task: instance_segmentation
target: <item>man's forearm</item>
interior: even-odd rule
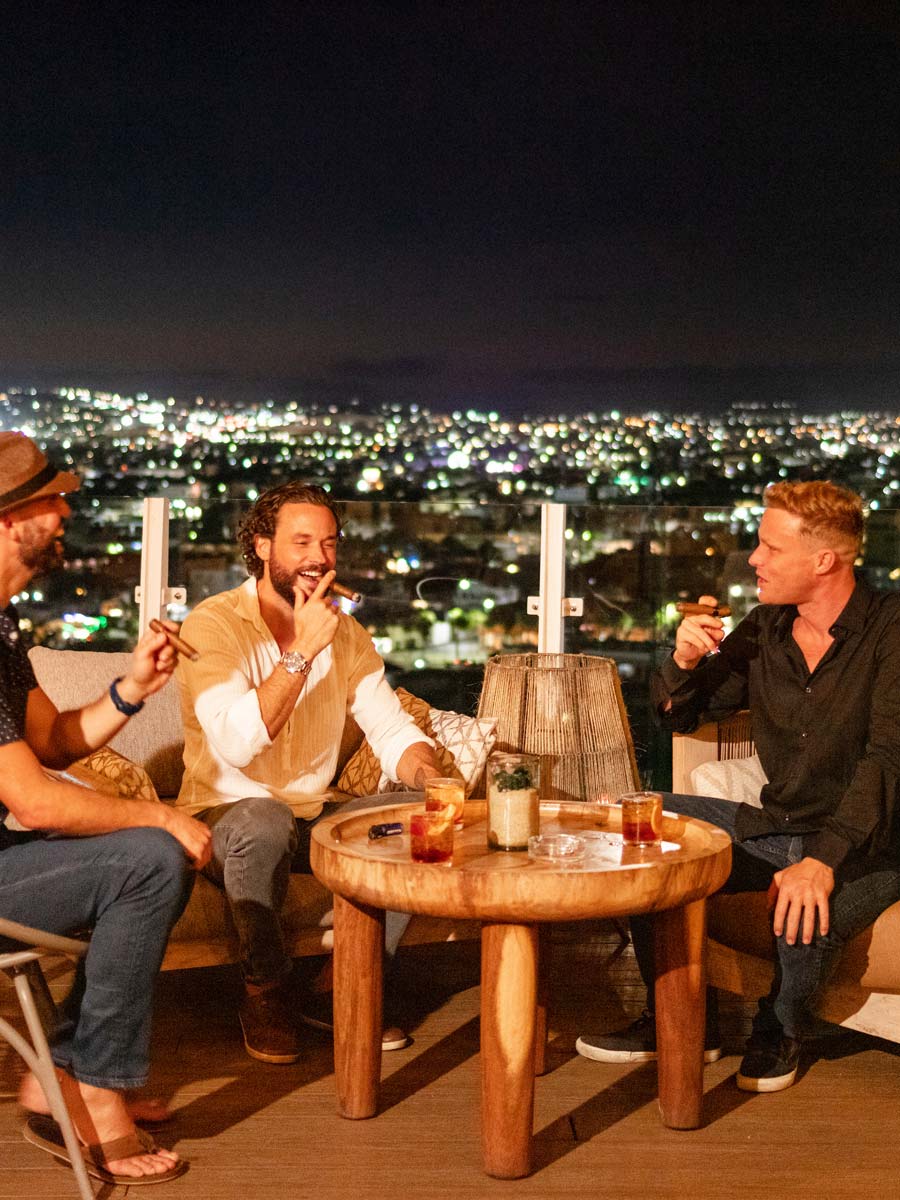
[[[307,676],[301,673],[292,674],[279,664],[274,669],[267,679],[256,688],[261,716],[266,727],[270,740],[274,741],[292,714],[299,698],[307,683]]]
[[[46,736],[33,739],[33,747],[44,766],[61,769],[108,743],[125,725],[130,717],[116,708],[107,691],[96,700],[80,709],[54,714],[45,726]],[[143,698],[137,688],[129,688],[124,679],[118,684],[121,697],[127,704],[139,704]]]

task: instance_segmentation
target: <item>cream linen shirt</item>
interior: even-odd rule
[[[202,601],[183,624],[183,636],[201,653],[196,663],[179,656],[177,673],[185,733],[185,772],[177,803],[192,812],[249,797],[270,796],[287,804],[296,816],[310,819],[319,815],[335,773],[343,728],[348,712],[357,720],[387,776],[397,782],[397,766],[404,751],[417,742],[434,743],[417,728],[384,678],[384,666],[367,632],[350,616],[341,612],[334,642],[314,658],[310,674],[290,717],[273,741],[262,718],[256,688],[270,676],[281,656],[279,647],[260,614],[255,578],[250,578],[241,586]]]

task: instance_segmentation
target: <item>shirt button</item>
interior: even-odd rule
[[[808,686],[804,689],[806,694],[811,694],[812,688]]]
[[[784,822],[789,824],[790,820],[790,816],[791,815],[787,814],[784,817]]]
[[[804,739],[808,737],[808,732],[804,730],[801,734],[801,739],[802,737]]]

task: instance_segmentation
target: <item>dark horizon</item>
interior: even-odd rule
[[[481,381],[477,384],[450,386],[443,377],[432,377],[399,364],[374,376],[352,371],[331,379],[299,378],[272,379],[224,372],[188,374],[146,370],[120,371],[57,367],[13,367],[0,361],[0,388],[38,388],[46,391],[71,386],[130,395],[145,392],[153,398],[171,396],[187,402],[200,394],[212,402],[246,404],[295,401],[312,407],[357,405],[363,412],[387,403],[417,404],[439,414],[459,409],[495,410],[507,417],[578,415],[616,410],[628,415],[642,415],[653,411],[709,414],[741,407],[776,407],[811,413],[900,413],[900,357],[876,364],[781,364],[776,366],[703,368],[681,365],[642,370],[548,372],[528,378]]]

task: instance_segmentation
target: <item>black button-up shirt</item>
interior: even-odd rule
[[[900,593],[876,593],[860,581],[830,631],[835,641],[811,673],[793,636],[795,606],[759,605],[721,643],[718,654],[708,656],[692,671],[682,671],[670,656],[653,678],[653,699],[666,727],[688,733],[704,720],[720,718],[749,707],[754,741],[769,782],[761,791],[762,808],[741,804],[736,823],[738,840],[775,832],[804,834],[804,853],[836,868],[849,856],[900,858]],[[671,700],[671,711],[662,711],[667,700]]]
[[[24,739],[28,694],[37,684],[18,626],[18,617],[14,606],[10,605],[5,609],[0,609],[0,746]],[[0,803],[0,824],[9,811]]]

